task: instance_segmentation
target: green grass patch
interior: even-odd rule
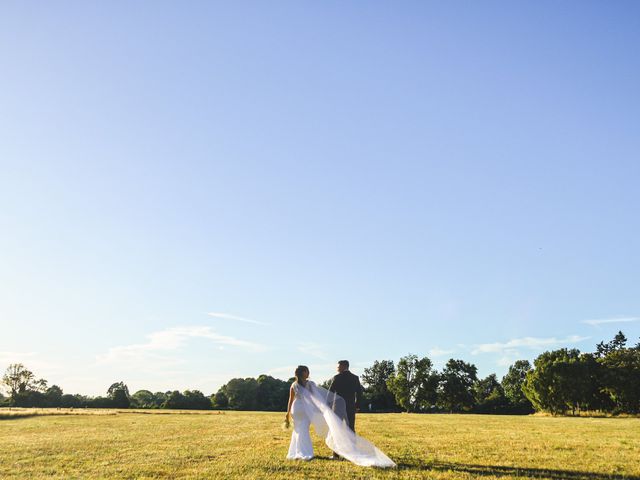
[[[309,462],[285,461],[290,432],[280,429],[283,414],[255,412],[201,412],[45,409],[36,411],[0,409],[0,478],[58,478],[63,479],[122,478],[133,479],[170,478],[199,479],[206,478],[255,479],[328,478],[424,478],[443,479],[496,478],[545,478],[561,480],[597,480],[613,478],[640,480],[640,418],[573,418],[533,416],[362,414],[358,417],[358,432],[373,442],[399,464],[398,469],[392,471],[362,468],[345,461],[329,461],[330,452],[320,439],[315,438],[316,459]]]

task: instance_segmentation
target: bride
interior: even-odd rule
[[[295,381],[291,386],[288,406],[285,422],[289,423],[289,417],[293,418],[294,425],[287,459],[311,460],[314,456],[313,447],[310,435],[310,426],[313,425],[317,434],[324,438],[326,445],[337,454],[360,466],[395,467],[395,463],[381,451],[370,442],[354,433],[349,427],[346,420],[346,406],[343,398],[336,394],[318,386],[308,379],[310,370],[305,366],[299,366],[295,371]]]

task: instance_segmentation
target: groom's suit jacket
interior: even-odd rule
[[[347,408],[354,407],[360,403],[362,399],[363,390],[359,380],[359,377],[347,370],[334,376],[330,387],[330,391],[334,392],[344,398]]]
[[[342,397],[345,401],[349,426],[354,430],[355,422],[355,415],[357,406],[361,403],[362,399],[363,390],[359,380],[359,377],[347,370],[338,374],[333,377],[329,390],[336,393]]]

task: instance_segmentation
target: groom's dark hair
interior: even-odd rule
[[[349,361],[347,360],[341,360],[337,363],[341,366],[347,368],[345,369],[349,369]]]

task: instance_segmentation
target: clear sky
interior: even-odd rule
[[[125,380],[132,391],[198,388],[209,394],[232,377],[268,374],[288,379],[297,363],[308,364],[317,380],[328,378],[337,359],[348,358],[357,374],[377,359],[398,359],[409,352],[431,357],[439,368],[450,356],[475,363],[481,375],[504,374],[511,362],[564,346],[589,351],[621,329],[636,343],[640,333],[640,2],[578,1],[508,2],[170,2],[8,2],[0,5],[0,370],[17,361],[71,393],[102,394],[113,381]]]

